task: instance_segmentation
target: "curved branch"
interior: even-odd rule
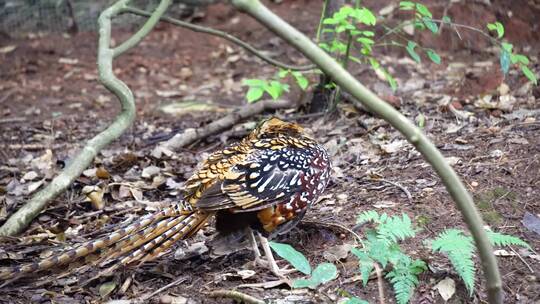
[[[460,210],[467,225],[474,239],[478,249],[487,283],[488,300],[492,303],[502,303],[502,284],[495,257],[492,253],[492,247],[483,228],[483,222],[474,204],[470,195],[457,175],[440,152],[418,128],[409,120],[387,103],[383,101],[354,78],[329,55],[314,44],[311,40],[277,16],[257,0],[231,0],[234,6],[247,13],[288,42],[319,66],[321,70],[332,78],[338,85],[358,99],[371,111],[379,115],[405,136],[407,140],[411,142],[438,174]]]
[[[299,66],[286,64],[271,58],[263,54],[252,46],[236,37],[225,32],[214,29],[201,26],[169,17],[164,17],[159,18],[163,21],[189,29],[195,32],[199,32],[213,35],[229,41],[243,48],[257,57],[270,64],[284,69],[302,71],[309,71],[317,67],[314,65]],[[132,7],[126,7],[121,10],[121,13],[130,13],[141,16],[149,17],[151,13]]]
[[[99,151],[108,144],[122,135],[135,119],[135,107],[133,94],[126,84],[116,78],[113,72],[112,64],[115,51],[110,48],[111,34],[111,19],[118,14],[122,8],[126,6],[129,0],[121,0],[102,12],[98,20],[99,26],[98,67],[100,80],[107,89],[117,96],[121,105],[121,112],[107,128],[88,141],[84,147],[61,173],[57,176],[43,189],[37,193],[6,221],[0,229],[0,235],[13,236],[23,231],[30,223],[46,206],[49,202],[67,189],[71,184],[93,160]],[[146,23],[143,28],[147,27],[151,28],[156,24]],[[170,0],[162,0],[160,6],[170,2]],[[164,12],[156,11],[155,16]],[[128,46],[121,48],[127,50]]]
[[[120,45],[113,49],[113,58],[117,57],[126,51],[137,45],[143,38],[149,34],[149,33],[159,21],[161,16],[165,13],[171,2],[171,0],[164,0],[166,1],[161,1],[152,14],[148,13],[147,17],[149,17],[143,26],[139,30]],[[122,8],[116,13],[121,13],[123,8]]]

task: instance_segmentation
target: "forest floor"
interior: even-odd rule
[[[45,258],[69,243],[92,239],[112,224],[142,215],[178,200],[182,183],[208,153],[242,137],[246,132],[239,128],[204,138],[170,156],[152,154],[157,142],[185,129],[200,127],[245,104],[242,78],[269,78],[277,71],[239,48],[214,37],[163,24],[137,47],[114,61],[114,71],[135,93],[138,118],[128,132],[101,152],[87,171],[64,194],[55,199],[22,236],[3,240],[0,246],[0,266],[11,265]],[[412,120],[425,119],[424,131],[445,155],[472,194],[485,222],[493,230],[517,236],[529,243],[537,253],[540,249],[539,221],[540,209],[540,91],[515,71],[503,78],[496,55],[457,43],[440,51],[444,61],[439,66],[424,60],[420,65],[405,57],[405,53],[385,51],[380,58],[391,70],[400,85],[395,93],[371,71],[354,64],[350,69],[361,81]],[[369,210],[396,215],[407,213],[420,230],[417,236],[402,245],[408,253],[429,263],[431,269],[423,274],[411,303],[444,303],[435,286],[447,276],[456,282],[457,291],[448,303],[479,303],[487,300],[479,269],[476,292],[470,296],[444,256],[431,253],[423,242],[448,228],[465,228],[459,212],[435,172],[403,137],[385,122],[346,102],[339,105],[337,115],[306,115],[301,111],[279,111],[279,115],[307,127],[330,150],[335,171],[323,199],[306,214],[306,221],[277,241],[293,244],[314,265],[327,259],[327,254],[355,241],[348,233],[332,227],[332,223],[352,228],[359,213]],[[57,34],[37,34],[23,39],[0,38],[0,223],[55,176],[86,141],[108,125],[119,110],[118,101],[99,84],[96,66],[97,33],[82,33],[72,36]],[[237,288],[240,284],[261,283],[276,280],[269,271],[252,266],[252,254],[248,249],[214,259],[205,252],[187,259],[179,256],[191,243],[204,241],[211,232],[211,227],[164,257],[136,268],[129,268],[82,286],[97,270],[60,277],[53,273],[1,287],[0,303],[58,303],[101,302],[110,299],[146,299],[155,303],[228,303],[232,300],[208,298],[205,294],[216,289],[234,289],[275,303],[336,303],[347,293],[377,304],[379,290],[375,279],[363,287],[358,277],[358,262],[350,255],[339,260],[339,277],[316,290],[292,289],[283,284],[267,288]],[[301,56],[255,22],[221,3],[207,8],[201,23],[225,30],[255,45],[271,56],[295,64],[308,64]],[[516,247],[500,253],[498,260],[508,303],[538,303],[540,299],[540,256]],[[286,1],[269,7],[311,36],[316,28],[321,3]],[[86,186],[97,186],[104,190],[103,200],[91,205],[82,190]],[[309,96],[294,88],[287,98],[303,103]],[[384,283],[388,303],[394,303],[390,284]],[[527,49],[535,63],[540,55],[534,46]],[[128,36],[128,30],[117,30],[117,42]],[[158,289],[180,278],[180,282],[155,294]],[[111,286],[116,288],[103,298],[103,293]],[[252,117],[251,122],[258,122],[263,117]],[[315,83],[317,74],[309,77]]]

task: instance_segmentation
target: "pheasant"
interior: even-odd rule
[[[0,280],[6,280],[16,278],[25,274],[41,271],[87,256],[99,250],[99,259],[93,263],[104,265],[111,262],[115,265],[124,265],[149,261],[159,256],[172,246],[176,241],[188,238],[201,229],[211,218],[215,216],[215,227],[220,234],[227,235],[241,231],[247,232],[253,248],[256,262],[264,263],[276,275],[283,276],[272,255],[267,238],[288,232],[300,221],[310,206],[324,190],[330,179],[331,164],[327,151],[311,137],[307,135],[299,125],[285,122],[276,118],[270,118],[262,123],[244,139],[210,155],[186,182],[183,197],[179,203],[141,218],[134,223],[111,233],[101,238],[84,243],[62,253],[34,263],[0,269]],[[262,260],[253,232],[257,233],[267,261]]]

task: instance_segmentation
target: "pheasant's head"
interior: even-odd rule
[[[251,138],[266,138],[276,136],[280,134],[286,135],[294,137],[306,137],[304,130],[300,125],[293,123],[286,122],[274,117],[266,120],[261,123],[250,135]]]

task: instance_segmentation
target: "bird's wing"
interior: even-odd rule
[[[309,156],[303,149],[288,146],[277,149],[261,149],[254,152],[244,160],[231,167],[224,175],[224,179],[207,188],[197,202],[195,207],[205,210],[219,210],[232,208],[238,212],[259,210],[278,203],[287,202],[296,194],[302,192],[302,186],[303,178],[309,169]]]

